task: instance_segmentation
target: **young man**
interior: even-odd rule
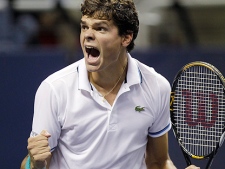
[[[129,53],[134,48],[134,41],[137,37],[139,26],[138,15],[132,0],[84,0],[81,9],[82,13],[80,41],[84,56],[84,58],[65,68],[53,74],[43,81],[37,91],[35,98],[34,115],[31,136],[28,140],[28,150],[29,154],[22,163],[21,168],[43,169],[44,167],[52,169],[163,169],[174,169],[175,167],[169,157],[168,152],[168,142],[167,133],[171,127],[169,113],[170,85],[166,79],[149,67],[131,57]],[[194,165],[188,168],[196,168]]]

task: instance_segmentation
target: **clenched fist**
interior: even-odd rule
[[[31,166],[37,168],[44,168],[47,164],[47,160],[51,157],[51,153],[48,141],[48,138],[52,136],[45,130],[43,130],[40,134],[33,137],[30,137],[28,140],[28,144],[27,148],[30,156],[31,162]]]

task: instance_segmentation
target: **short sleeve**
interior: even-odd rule
[[[170,107],[169,109],[170,101],[170,96],[171,88],[169,83],[165,78],[161,76],[158,81],[159,96],[158,101],[157,115],[155,116],[155,120],[152,126],[150,127],[148,132],[150,137],[157,137],[161,136],[167,132],[171,129],[170,112]]]
[[[42,130],[46,130],[52,135],[49,139],[49,144],[52,150],[53,149],[57,146],[57,141],[60,135],[61,129],[58,114],[58,103],[56,94],[55,94],[53,86],[52,86],[48,83],[44,81],[43,81],[36,92],[34,104],[34,112],[32,128],[32,132],[38,133],[39,134]]]

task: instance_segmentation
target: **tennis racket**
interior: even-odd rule
[[[206,169],[209,169],[218,150],[222,146],[225,136],[225,80],[223,76],[217,68],[210,64],[205,62],[198,61],[192,62],[186,65],[179,71],[174,80],[172,86],[171,98],[170,107],[172,126],[173,131],[176,138],[185,158],[187,165],[191,165],[191,158],[199,160],[200,159],[208,159]]]

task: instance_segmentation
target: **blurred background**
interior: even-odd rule
[[[0,121],[2,125],[0,128],[1,137],[0,142],[0,156],[1,168],[10,169],[15,169],[20,167],[20,163],[27,153],[27,141],[31,128],[33,112],[33,106],[34,96],[37,89],[42,80],[52,73],[76,61],[82,57],[79,41],[80,23],[80,5],[83,0],[0,0],[0,94],[1,114]],[[136,44],[135,50],[131,52],[132,56],[138,59],[148,65],[153,67],[168,79],[171,84],[175,75],[180,68],[189,62],[199,60],[211,63],[215,66],[225,75],[225,0],[134,0],[138,9],[140,22],[140,29]],[[185,162],[171,130],[169,134],[170,155],[178,169],[186,168]],[[225,144],[219,151],[214,161],[212,169],[225,169]],[[201,164],[207,161],[194,161],[195,164],[205,167]]]

